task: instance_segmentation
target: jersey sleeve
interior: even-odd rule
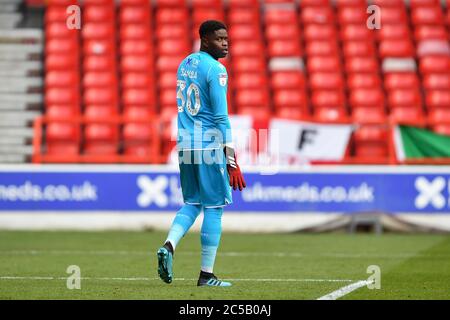
[[[231,128],[228,116],[227,96],[228,76],[225,67],[217,65],[211,67],[208,73],[208,82],[210,99],[214,120],[218,129],[221,133],[224,140],[223,143],[228,144],[232,142],[231,133]]]

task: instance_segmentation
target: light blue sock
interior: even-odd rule
[[[168,235],[166,242],[169,241],[171,244],[174,250],[180,240],[187,232],[193,224],[201,211],[202,205],[195,205],[185,204],[177,213],[175,217]]]
[[[213,273],[213,269],[217,251],[220,241],[222,228],[221,223],[221,219],[223,211],[223,208],[204,208],[204,217],[201,230],[201,245],[202,249],[201,260],[201,270],[209,273]]]

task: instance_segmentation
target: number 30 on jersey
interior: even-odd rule
[[[200,97],[200,92],[199,88],[195,83],[191,83],[186,91],[186,81],[182,80],[177,80],[177,100],[178,112],[183,112],[185,107],[190,114],[194,116],[199,112],[201,106]]]

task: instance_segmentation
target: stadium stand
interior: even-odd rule
[[[170,127],[176,114],[175,102],[176,70],[180,61],[192,50],[198,50],[197,30],[201,22],[207,19],[223,19],[228,26],[231,45],[231,55],[222,61],[227,67],[229,75],[229,114],[252,114],[256,128],[266,128],[270,119],[276,117],[332,123],[354,122],[356,129],[344,163],[371,163],[385,164],[394,162],[389,132],[394,124],[409,124],[430,128],[439,133],[450,134],[450,1],[428,0],[335,0],[263,0],[191,0],[124,0],[120,1],[106,0],[53,0],[46,3],[44,24],[45,40],[45,116],[35,122],[35,143],[34,162],[120,162],[164,163],[173,147]],[[70,3],[81,6],[84,27],[80,30],[69,30],[63,26],[67,17],[65,9]],[[382,28],[372,30],[367,27],[367,7],[369,3],[377,4],[382,10],[381,20]]]

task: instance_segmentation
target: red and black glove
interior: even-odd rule
[[[232,147],[225,146],[224,150],[226,158],[227,169],[230,181],[230,186],[232,186],[235,191],[238,187],[241,192],[243,190],[242,189],[246,187],[246,184],[240,169],[239,165],[237,164],[235,151]]]

